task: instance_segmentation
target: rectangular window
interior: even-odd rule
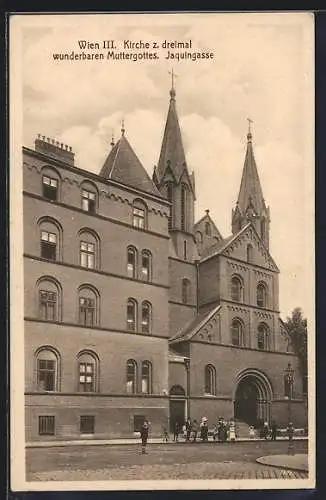
[[[57,238],[56,234],[45,231],[41,231],[41,257],[42,257],[49,260],[56,260],[56,250]]]
[[[83,242],[83,240],[80,244],[80,258],[81,266],[86,268],[93,269],[94,269],[95,259],[95,246],[93,243]]]
[[[51,178],[47,176],[43,176],[43,197],[53,201],[57,200],[57,193],[58,181],[55,179]]]
[[[145,419],[145,416],[141,415],[134,415],[134,432],[140,432],[140,431]]]
[[[39,416],[38,419],[38,434],[41,435],[55,435],[55,417],[53,416]]]
[[[57,296],[56,292],[48,291],[44,290],[40,290],[39,294],[40,316],[41,319],[49,321],[54,321],[56,318],[56,302]]]
[[[93,299],[80,297],[79,302],[79,323],[82,325],[86,326],[93,327],[95,322],[95,300]]]
[[[82,392],[93,392],[94,390],[94,363],[93,363],[81,362],[83,363],[79,363],[79,390]]]
[[[83,415],[85,416],[80,416],[80,433],[83,434],[94,434],[95,432],[95,416],[87,415]]]
[[[55,384],[56,364],[55,360],[46,360],[38,359],[38,389],[42,391],[55,391]]]
[[[133,226],[138,228],[142,228],[142,230],[145,226],[145,211],[146,210],[135,207],[133,209]]]
[[[82,209],[86,211],[91,213],[95,213],[96,205],[96,197],[95,193],[86,190],[82,190]]]

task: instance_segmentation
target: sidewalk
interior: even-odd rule
[[[304,472],[308,472],[308,454],[296,454],[294,455],[277,455],[267,456],[261,457],[256,459],[256,462],[263,465],[272,466],[289,470],[292,470]]]
[[[60,447],[73,446],[86,446],[123,445],[140,444],[141,442],[140,437],[136,437],[132,438],[110,439],[91,439],[69,440],[46,441],[34,442],[26,442],[26,448]],[[170,439],[168,443],[163,443],[161,436],[156,438],[150,438],[148,441],[149,444],[175,444],[175,445],[182,444],[186,444],[186,440],[182,439],[175,443]],[[247,438],[238,438],[235,442],[262,442],[266,439],[256,438],[251,439]],[[301,440],[307,440],[307,437],[298,436],[294,438],[294,441]],[[276,441],[288,441],[288,437],[279,437]],[[196,444],[205,444],[198,440]],[[209,442],[213,443],[212,437]],[[217,446],[222,443],[216,443]]]

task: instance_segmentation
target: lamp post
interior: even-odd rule
[[[285,395],[288,400],[288,431],[289,441],[288,454],[294,454],[293,437],[294,429],[291,428],[292,424],[292,402],[293,394],[294,374],[294,370],[289,362],[287,367],[284,371],[285,391]]]

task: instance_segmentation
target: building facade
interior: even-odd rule
[[[161,435],[162,426],[172,426],[188,417],[200,419],[204,413],[212,424],[219,415],[250,424],[262,419],[275,419],[281,424],[287,423],[289,406],[284,384],[284,371],[290,362],[296,374],[291,402],[292,420],[296,426],[305,426],[305,413],[297,359],[291,350],[284,326],[279,316],[278,291],[279,271],[269,252],[269,234],[270,212],[264,200],[254,157],[251,132],[247,137],[247,150],[237,204],[232,212],[232,234],[224,239],[207,211],[201,220],[194,222],[195,188],[194,174],[188,170],[177,113],[175,91],[172,87],[165,129],[158,163],[151,179],[127,140],[124,128],[117,143],[113,144],[99,175],[77,168],[71,148],[43,136],[37,137],[34,149],[23,148],[24,276],[25,298],[25,376],[26,440],[73,439],[82,436],[108,437],[131,436],[137,433],[145,416],[150,419],[152,435]]]

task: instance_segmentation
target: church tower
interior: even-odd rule
[[[232,210],[232,233],[235,234],[241,230],[248,222],[251,222],[267,248],[269,250],[269,236],[270,214],[269,207],[266,207],[265,201],[263,195],[252,145],[251,120],[248,119],[249,123],[249,130],[247,136],[247,148],[241,182],[238,198],[235,209]]]
[[[170,101],[159,159],[157,167],[154,168],[153,181],[163,196],[167,198],[171,203],[171,207],[169,219],[169,227],[170,237],[173,243],[173,251],[179,259],[189,261],[193,261],[198,257],[194,237],[194,213],[195,191],[194,173],[189,174],[184,150],[176,107],[176,92],[174,87],[173,72],[172,73],[172,86],[170,92]]]

